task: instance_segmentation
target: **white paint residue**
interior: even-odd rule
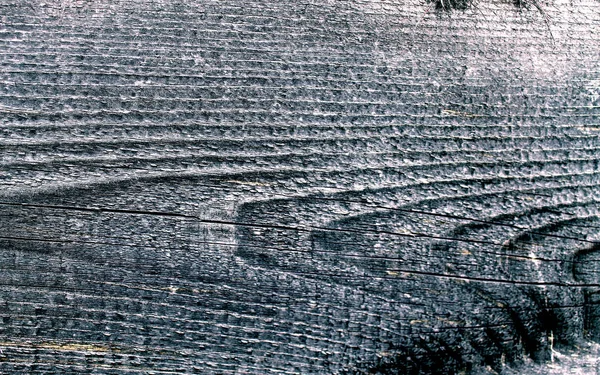
[[[588,94],[591,101],[591,102],[590,106],[594,106],[599,101],[600,97],[600,79],[596,79],[596,80],[589,81],[585,88]]]

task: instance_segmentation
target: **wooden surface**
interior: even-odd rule
[[[535,9],[518,11],[510,2],[480,1],[475,9],[446,14],[421,1],[136,1],[0,0],[0,374],[303,374],[366,373],[401,374],[599,374],[600,302],[599,200],[600,4],[594,0],[543,4],[548,20]]]

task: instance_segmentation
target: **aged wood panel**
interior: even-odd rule
[[[0,12],[0,372],[8,374],[168,374],[172,373],[257,374],[277,373],[488,374],[600,374],[600,339],[599,208],[600,4],[595,0],[561,1],[520,9],[509,1],[482,1],[465,10],[445,13],[426,1],[238,1],[2,0]]]

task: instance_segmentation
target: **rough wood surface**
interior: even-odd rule
[[[595,0],[559,1],[543,5],[545,12],[516,8],[510,2],[480,1],[474,9],[446,14],[429,2],[285,0],[76,1],[0,0],[0,374],[269,374],[397,373],[402,374],[504,373],[509,374],[599,374],[600,303],[600,177],[600,4]]]

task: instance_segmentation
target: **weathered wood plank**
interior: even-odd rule
[[[597,0],[560,1],[520,10],[509,2],[483,1],[462,12],[440,13],[432,2],[350,1],[78,1],[5,0],[0,9],[0,372],[13,374],[332,373],[435,374],[471,373],[540,374],[600,374],[599,204],[600,8]]]

